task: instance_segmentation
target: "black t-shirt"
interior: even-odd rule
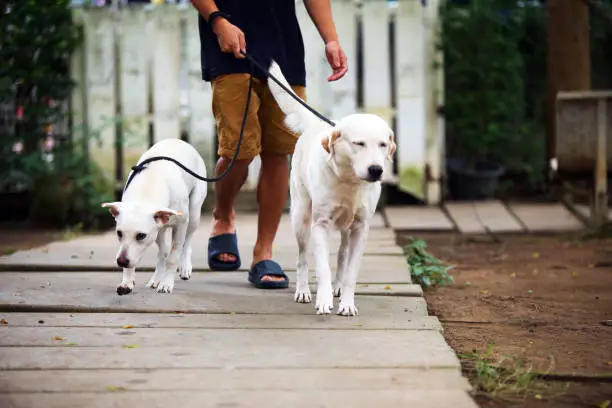
[[[288,81],[291,85],[300,85],[305,86],[304,44],[296,14],[294,0],[216,0],[218,9],[230,15],[229,21],[238,27],[245,33],[246,51],[265,67],[269,66],[273,58],[279,65]],[[201,47],[202,78],[206,81],[210,81],[219,75],[235,73],[250,73],[250,63],[245,59],[236,59],[232,53],[224,53],[220,50],[216,36],[210,29],[203,17],[199,15],[199,28]],[[253,76],[264,78],[263,72],[253,66]]]

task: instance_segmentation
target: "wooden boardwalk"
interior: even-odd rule
[[[0,258],[0,317],[5,324],[0,325],[0,407],[86,408],[91,407],[305,407],[436,407],[475,408],[468,382],[462,377],[458,358],[442,337],[440,322],[429,314],[420,287],[411,283],[409,271],[392,229],[386,227],[382,216],[377,215],[363,261],[356,298],[360,317],[315,316],[313,304],[305,305],[293,303],[296,249],[288,218],[284,216],[275,248],[276,258],[286,269],[292,281],[289,290],[265,291],[250,288],[244,271],[221,273],[206,272],[206,245],[210,219],[205,219],[197,234],[194,256],[195,273],[189,282],[178,281],[173,295],[157,294],[143,286],[150,272],[138,272],[135,293],[120,297],[114,292],[121,274],[113,265],[117,242],[113,232],[83,237]],[[254,215],[239,215],[237,227],[244,265],[248,267],[256,230]],[[150,250],[142,261],[150,269],[155,252]]]

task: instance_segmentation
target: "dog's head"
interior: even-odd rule
[[[102,203],[102,208],[109,208],[111,215],[115,218],[116,224],[116,232],[120,245],[119,250],[117,254],[116,261],[119,266],[125,268],[133,268],[137,265],[145,251],[152,243],[156,241],[160,229],[165,226],[172,225],[181,214],[180,212],[166,208],[154,208],[145,204],[139,204],[116,202]]]
[[[380,181],[386,168],[385,161],[392,160],[396,147],[394,140],[394,133],[383,119],[375,115],[369,114],[355,114],[346,117],[322,138],[322,146],[329,154],[330,160],[334,160],[338,166],[350,166],[357,178],[370,182]]]

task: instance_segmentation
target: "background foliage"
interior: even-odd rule
[[[5,160],[0,162],[0,193],[7,199],[16,193],[26,193],[29,199],[29,216],[33,219],[61,226],[78,223],[88,226],[94,226],[98,216],[103,212],[99,208],[99,202],[105,198],[98,193],[99,171],[88,161],[85,141],[71,138],[69,100],[74,85],[71,79],[70,68],[71,57],[83,39],[79,27],[73,23],[69,0],[41,1],[29,0],[5,1],[0,8],[0,102],[3,108],[0,130],[0,152]]]

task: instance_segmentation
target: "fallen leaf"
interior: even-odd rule
[[[579,273],[575,271],[572,271],[571,275],[573,276],[571,277],[578,277]]]
[[[534,344],[534,342],[532,341],[528,341],[529,344]]]
[[[471,284],[470,280],[469,282],[468,280],[465,284],[466,286],[470,286]]]
[[[612,361],[608,361],[607,364],[607,365],[612,366]]]
[[[540,394],[536,394],[535,397],[535,399],[539,399],[538,400],[542,399],[542,395]]]
[[[383,288],[386,290],[391,290],[391,286],[387,285]]]
[[[481,290],[480,293],[484,295],[490,294],[489,293],[489,291],[487,290]]]
[[[236,315],[236,312],[232,311],[231,313],[230,311],[230,315]]]
[[[64,343],[64,345],[69,346],[75,346],[78,344],[75,342],[67,342],[69,343]]]
[[[540,256],[541,255],[537,252],[534,252],[532,255],[533,258],[539,258]]]
[[[8,325],[8,321],[5,319],[1,319],[0,322],[0,324],[4,325]]]
[[[610,406],[611,402],[610,400],[606,400],[597,404],[598,407],[601,408],[608,408]]]
[[[58,336],[56,336],[52,339],[57,341],[61,341],[65,340],[65,338]]]
[[[129,324],[125,325],[124,324],[122,328],[124,329],[128,329],[133,328],[133,325]]]
[[[352,326],[357,327],[361,327],[364,325],[362,324],[355,324]]]
[[[512,278],[516,278],[517,275],[514,271],[511,275]]]
[[[116,392],[125,391],[128,389],[122,386],[109,386],[105,389],[110,392]]]
[[[122,348],[127,349],[132,349],[140,347],[136,344],[132,344],[130,345],[126,345],[122,346]]]
[[[534,291],[530,289],[529,291],[528,289],[528,294],[532,294],[533,292]]]

